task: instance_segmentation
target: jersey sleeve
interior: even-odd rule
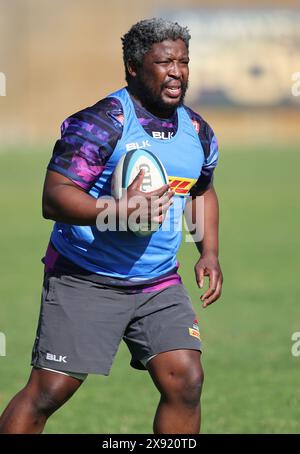
[[[122,135],[123,123],[123,114],[122,107],[119,101],[114,98],[106,98],[96,104],[77,113],[71,116],[64,121],[61,127],[61,137],[55,144],[52,157],[48,166],[48,170],[53,170],[67,177],[83,189],[88,190],[99,177],[103,171],[106,163],[113,151],[117,142]]]
[[[205,158],[200,172],[199,170],[199,177],[197,181],[191,189],[190,193],[193,197],[205,191],[212,185],[213,179],[214,170],[217,164],[218,160],[218,144],[217,139],[214,132],[210,126],[201,116],[194,112],[190,109],[188,109],[188,113],[194,126],[197,133],[203,149]]]

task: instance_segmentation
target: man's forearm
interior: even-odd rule
[[[197,227],[196,230],[200,227],[200,234],[203,233],[202,237],[203,239],[199,242],[195,237],[195,242],[201,255],[194,268],[196,280],[199,287],[204,289],[205,277],[209,277],[209,288],[202,294],[200,299],[203,303],[203,308],[206,308],[220,297],[222,289],[223,277],[218,257],[218,235],[219,213],[218,199],[213,186],[203,194],[204,203],[203,204],[203,209],[197,210],[196,223]],[[199,235],[199,241],[201,238]]]
[[[97,216],[102,210],[102,209],[96,207],[97,200],[88,194],[73,186],[65,184],[65,185],[58,186],[52,189],[51,193],[44,196],[43,203],[43,214],[45,218],[69,224],[82,225],[95,225]]]
[[[167,185],[145,194],[140,189],[145,172],[141,171],[124,192],[121,198],[117,199],[108,195],[96,199],[88,194],[68,178],[56,172],[48,171],[45,180],[43,196],[43,216],[48,219],[68,224],[81,225],[96,225],[100,229],[104,228],[121,229],[127,228],[128,219],[135,210],[139,209],[137,216],[141,223],[162,222],[172,202],[172,198],[174,194]]]
[[[104,209],[107,215],[110,209],[113,211],[112,215],[116,216],[116,208],[117,202],[113,200],[114,203],[111,202],[108,211],[106,203],[97,203],[98,201],[83,190],[69,179],[56,172],[48,171],[45,180],[43,195],[43,216],[48,219],[68,224],[81,225],[95,225],[97,217]]]
[[[204,216],[204,232],[203,239],[195,243],[201,255],[205,255],[212,254],[218,257],[219,247],[218,237],[219,217],[219,207],[217,195],[213,187],[206,191],[203,195],[204,199],[204,213],[196,213],[196,231],[200,225],[203,221],[199,216]]]

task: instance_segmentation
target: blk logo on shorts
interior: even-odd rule
[[[67,356],[57,355],[50,353],[46,353],[46,360],[58,362],[62,362],[67,363],[67,359],[66,361]]]

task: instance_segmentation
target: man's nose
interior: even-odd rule
[[[176,78],[180,78],[181,76],[180,66],[178,62],[172,62],[169,69],[169,76]]]

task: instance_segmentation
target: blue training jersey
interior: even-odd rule
[[[143,281],[158,277],[176,268],[176,254],[180,245],[181,237],[182,214],[184,209],[185,197],[175,196],[175,202],[169,210],[163,225],[158,231],[147,237],[138,237],[131,232],[111,231],[99,232],[96,226],[79,226],[60,223],[55,224],[51,240],[58,252],[80,267],[90,272],[105,276],[120,278],[136,281]],[[199,185],[199,175],[205,160],[204,151],[198,134],[191,120],[186,107],[182,106],[177,109],[177,133],[165,141],[148,134],[137,117],[133,102],[125,88],[113,93],[109,98],[117,101],[122,105],[123,124],[122,133],[100,172],[87,191],[92,197],[97,198],[111,194],[111,180],[114,169],[120,158],[130,150],[137,148],[147,149],[158,156],[172,180],[181,182],[185,180],[194,182]],[[213,164],[213,155],[217,154],[217,146],[209,158]],[[49,169],[55,170],[55,162]],[[91,144],[89,150],[93,152]],[[213,135],[211,143],[215,140]]]

